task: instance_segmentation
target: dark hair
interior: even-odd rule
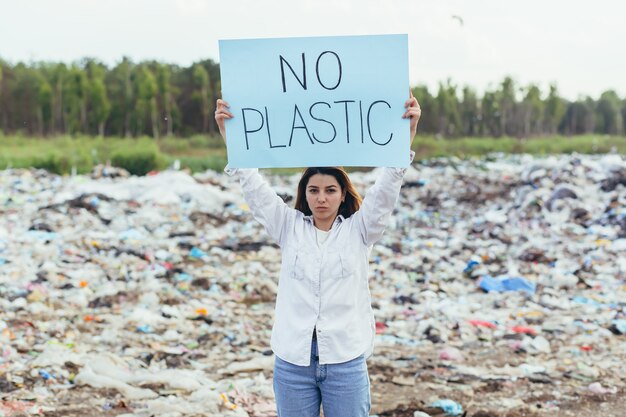
[[[329,175],[334,177],[340,185],[342,193],[345,192],[345,199],[341,204],[338,211],[338,215],[342,215],[346,219],[359,210],[362,201],[361,197],[350,180],[346,171],[340,167],[312,167],[306,169],[303,173],[298,185],[297,194],[295,204],[295,208],[307,216],[313,214],[306,200],[306,188],[311,177],[316,174]]]

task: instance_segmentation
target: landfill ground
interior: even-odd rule
[[[251,216],[235,178],[211,171],[193,176],[176,170],[138,178],[116,169],[100,167],[90,176],[61,177],[37,170],[0,170],[0,416],[112,416],[135,417],[229,416],[276,417],[272,385],[273,356],[269,345],[281,252]],[[626,417],[626,160],[622,154],[590,156],[572,155],[543,157],[494,155],[476,160],[441,159],[416,163],[410,168],[387,232],[372,250],[370,286],[377,331],[374,354],[368,359],[372,396],[372,415],[498,417],[539,416]],[[284,201],[293,204],[298,176],[266,176]],[[379,173],[375,170],[350,174],[363,195]]]

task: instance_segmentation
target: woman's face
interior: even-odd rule
[[[306,188],[306,200],[316,222],[333,222],[337,215],[340,206],[345,196],[340,185],[334,176],[323,174],[315,174],[309,178]]]

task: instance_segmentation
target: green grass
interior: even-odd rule
[[[132,173],[141,175],[152,170],[160,170],[172,165],[178,159],[182,167],[195,172],[211,169],[221,171],[227,163],[226,151],[222,139],[218,136],[197,135],[190,138],[163,138],[156,141],[151,138],[120,138],[78,137],[63,136],[47,138],[32,138],[15,135],[6,137],[0,134],[0,169],[33,167],[46,169],[59,174],[69,174],[74,167],[78,173],[89,173],[95,164],[111,161],[115,165],[124,167]],[[476,138],[440,139],[430,136],[418,136],[412,146],[416,153],[416,160],[453,156],[464,158],[486,155],[492,153],[526,153],[537,155],[572,153],[590,154],[611,152],[626,153],[626,137],[593,135],[571,137],[560,136],[526,139],[504,138]],[[271,171],[280,174],[294,174],[302,169],[277,169]]]
[[[416,159],[425,159],[436,157],[456,156],[462,158],[472,156],[480,156],[492,153],[498,153],[513,154],[526,153],[539,156],[553,154],[569,154],[573,153],[590,154],[600,154],[615,151],[619,153],[626,153],[626,137],[595,135],[586,135],[570,137],[558,136],[524,139],[519,139],[507,137],[499,138],[476,138],[438,139],[430,136],[416,137],[412,147],[416,152]]]
[[[0,169],[13,168],[42,168],[60,174],[69,174],[74,167],[78,173],[89,173],[95,165],[111,161],[112,165],[120,166],[137,175],[142,175],[152,170],[160,170],[172,165],[178,158],[182,168],[188,168],[195,172],[210,169],[221,170],[226,164],[226,152],[221,138],[195,136],[187,139],[175,138],[166,138],[156,141],[149,137],[133,138],[121,138],[77,137],[63,136],[47,138],[33,138],[18,136],[0,136]]]

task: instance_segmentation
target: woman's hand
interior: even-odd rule
[[[421,114],[421,109],[417,100],[410,91],[410,99],[405,102],[405,106],[406,110],[402,117],[405,118],[410,118],[410,125],[411,145],[416,135],[417,127]]]
[[[220,133],[224,140],[224,143],[226,143],[225,120],[233,118],[232,113],[227,109],[230,107],[228,103],[221,99],[218,99],[216,103],[215,119],[218,125]]]

